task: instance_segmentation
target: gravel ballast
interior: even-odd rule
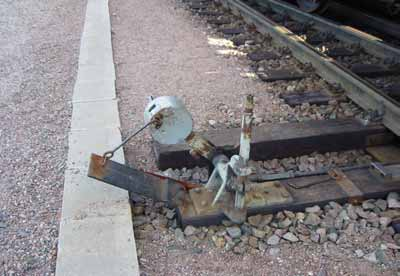
[[[317,85],[322,86],[326,85],[322,80],[312,77],[297,81],[286,82],[282,81],[267,84],[247,76],[255,73],[250,71],[248,58],[229,54],[229,47],[223,37],[187,11],[178,3],[171,1],[161,3],[149,1],[145,3],[132,2],[127,3],[116,0],[110,3],[113,33],[113,43],[117,77],[117,92],[120,99],[120,110],[124,136],[143,124],[143,111],[148,102],[147,96],[175,95],[180,97],[193,116],[196,131],[224,127],[238,127],[240,124],[245,94],[252,93],[255,97],[255,124],[301,121],[313,119],[321,120],[348,117],[353,117],[358,108],[351,103],[334,101],[328,106],[317,107],[307,104],[293,108],[284,103],[278,94],[299,89],[314,89]],[[140,167],[147,167],[154,164],[148,141],[151,137],[143,135],[126,147],[127,158],[130,163]],[[285,64],[297,63],[289,56],[283,55],[280,61]]]
[[[183,230],[177,226],[173,216],[166,217],[172,211],[161,204],[138,198],[134,199],[134,222],[135,234],[141,266],[141,271],[147,275],[315,275],[325,272],[329,275],[393,275],[399,266],[400,233],[395,232],[392,222],[400,218],[399,193],[390,193],[386,199],[368,200],[359,205],[346,204],[342,205],[332,202],[324,206],[311,206],[300,212],[284,211],[273,214],[250,216],[244,224],[236,225],[229,221],[225,221],[219,226],[200,227],[186,226]],[[157,263],[152,259],[157,255]]]
[[[311,208],[306,212],[282,212],[276,215],[249,218],[244,225],[234,225],[227,220],[222,226],[179,228],[174,217],[174,212],[159,203],[133,196],[135,234],[141,271],[142,275],[326,275],[320,274],[328,271],[328,275],[392,275],[396,271],[398,254],[395,248],[399,237],[395,236],[387,218],[377,209],[388,202],[368,202],[374,205],[373,210],[357,207],[357,213],[349,206],[332,205]],[[117,76],[117,93],[119,97],[123,135],[127,136],[130,132],[143,124],[143,110],[147,102],[147,96],[176,95],[182,99],[192,114],[197,130],[238,126],[242,110],[242,102],[245,95],[251,92],[256,97],[255,123],[295,121],[330,118],[331,110],[321,113],[325,109],[339,110],[338,118],[345,116],[353,117],[360,110],[349,102],[334,102],[322,108],[308,105],[290,108],[279,99],[279,93],[291,92],[299,88],[314,88],[315,84],[322,81],[312,77],[300,81],[264,83],[252,76],[251,65],[239,48],[230,48],[222,37],[202,20],[194,16],[178,1],[129,1],[115,0],[110,3],[112,21],[114,54]],[[360,150],[341,153],[316,154],[283,160],[271,160],[253,164],[270,173],[288,170],[312,171],[330,164],[342,165],[368,162],[369,157]],[[131,166],[155,170],[154,156],[151,150],[151,137],[146,133],[128,144],[125,148],[126,157]],[[207,171],[201,168],[170,170],[163,172],[169,176],[200,183],[207,182]],[[330,221],[327,215],[332,216],[334,225],[327,226]],[[266,68],[275,64],[260,64]],[[288,64],[293,60],[288,56]]]
[[[0,136],[0,275],[54,275],[59,222],[61,207],[65,163],[67,158],[67,138],[71,114],[71,97],[76,75],[80,41],[86,5],[86,1],[67,1],[63,0],[49,1],[0,1],[0,8]]]

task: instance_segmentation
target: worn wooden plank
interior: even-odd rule
[[[328,35],[327,33],[319,32],[308,36],[307,35],[306,42],[312,45],[316,45],[332,41],[332,36]]]
[[[213,17],[217,17],[225,15],[223,14],[225,13],[215,11],[203,10],[199,10],[194,12],[196,13],[196,14],[200,16]]]
[[[250,36],[246,35],[239,35],[237,36],[236,36],[232,38],[231,39],[231,40],[235,46],[238,46],[245,45],[246,41],[253,39]]]
[[[288,69],[269,70],[267,71],[257,72],[258,77],[263,81],[266,82],[271,82],[280,80],[284,80],[288,81],[293,80],[298,80],[302,79],[306,77],[306,75],[294,68],[290,68]]]
[[[395,83],[384,89],[384,90],[389,96],[398,101],[400,101],[400,83]]]
[[[211,18],[207,20],[207,23],[213,25],[219,25],[230,24],[231,22],[231,20],[227,18]],[[213,15],[216,16],[221,16],[219,15]],[[201,15],[203,14],[198,14]],[[212,16],[211,14],[210,16]]]
[[[383,76],[396,75],[400,74],[400,70],[396,68],[391,68],[386,66],[375,64],[355,64],[351,66],[351,71],[356,74],[362,77],[368,77],[372,78],[379,77]]]
[[[259,50],[255,50],[247,55],[248,59],[252,61],[258,62],[264,60],[278,59],[279,57],[276,53],[269,51]]]
[[[189,4],[189,8],[193,10],[199,10],[206,9],[208,7],[207,3],[199,2],[195,2],[197,3],[191,3]]]
[[[278,23],[282,23],[286,20],[286,16],[285,16],[281,14],[275,14],[271,16],[271,19],[276,22]]]
[[[293,107],[294,106],[301,105],[304,103],[306,103],[318,105],[328,104],[329,101],[333,99],[331,97],[325,93],[320,91],[310,91],[308,92],[296,92],[284,94],[280,94],[280,98],[284,99],[285,103]]]
[[[310,121],[306,122],[296,123],[270,124],[263,126],[253,128],[251,148],[251,158],[254,160],[263,160],[308,154],[316,151],[322,152],[346,150],[390,143],[394,136],[381,125],[376,125],[364,126],[356,120],[352,119],[342,119],[340,120]],[[175,145],[162,145],[154,142],[154,150],[156,157],[158,167],[163,170],[170,168],[180,168],[185,167],[190,168],[196,166],[205,166],[209,163],[204,158],[196,159],[190,155],[188,146],[183,144]],[[229,156],[237,153],[240,137],[240,128],[226,129],[212,130],[202,134],[213,143],[220,150]]]
[[[292,179],[281,181],[281,184],[286,188],[294,200],[288,203],[271,205],[263,207],[248,209],[248,216],[259,214],[264,214],[275,213],[283,210],[302,211],[307,207],[318,205],[322,207],[332,201],[338,202],[343,204],[351,200],[351,196],[332,179],[327,180],[327,176],[311,176]],[[400,182],[387,183],[379,182],[366,168],[346,172],[347,177],[357,188],[362,194],[362,199],[379,198],[383,198],[390,192],[400,192]],[[188,225],[200,226],[220,224],[226,218],[221,210],[201,216],[199,216],[191,205],[189,201],[177,208],[177,214],[178,220],[184,227]],[[295,189],[291,187],[290,183],[296,183],[296,186],[308,186],[306,184],[320,182],[320,184],[315,185],[302,189]]]
[[[367,147],[367,152],[371,155],[378,161],[382,163],[400,163],[400,148],[399,146],[391,145],[387,145],[383,146]]]
[[[284,26],[291,30],[293,33],[300,34],[305,34],[309,28],[310,27],[306,24],[300,23],[293,21],[288,21],[284,23]]]
[[[356,54],[355,51],[353,51],[343,47],[336,47],[338,48],[333,48],[326,51],[326,55],[327,55],[334,58],[339,57],[343,57],[352,56]]]
[[[245,32],[244,28],[240,27],[236,27],[238,28],[220,28],[219,31],[223,33],[225,35],[238,35]]]

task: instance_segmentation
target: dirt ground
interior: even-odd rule
[[[144,275],[244,275],[248,276],[255,275],[259,276],[264,275],[288,276],[297,275],[322,276],[323,270],[329,275],[351,275],[355,276],[378,275],[384,275],[388,276],[399,275],[396,268],[388,269],[351,256],[354,248],[342,248],[329,244],[322,245],[308,244],[288,244],[280,245],[277,254],[270,251],[249,253],[238,255],[232,252],[226,252],[211,245],[195,246],[189,241],[182,243],[177,242],[172,236],[165,233],[151,233],[143,240],[138,243],[143,253],[140,259],[141,269]]]
[[[232,112],[233,119],[240,119],[242,98],[251,91],[256,97],[257,114],[268,113],[267,118],[279,117],[283,107],[272,90],[286,89],[287,84],[268,84],[240,76],[246,69],[246,63],[235,57],[222,56],[216,53],[220,47],[212,44],[213,38],[206,26],[195,19],[174,0],[156,1],[133,1],[113,0],[110,4],[112,23],[114,55],[117,73],[117,92],[120,99],[120,110],[124,136],[132,130],[142,125],[144,108],[147,103],[147,96],[177,95],[184,101],[193,116],[197,129],[209,128],[210,120],[223,121],[226,113],[219,112],[218,107],[225,104]],[[137,238],[142,275],[327,275],[319,274],[321,266],[325,267],[328,275],[399,275],[399,268],[373,264],[365,260],[354,256],[354,247],[350,244],[342,246],[327,243],[323,245],[298,243],[281,245],[273,254],[268,250],[239,255],[216,248],[206,244],[196,245],[189,239],[179,243],[171,230],[161,230],[157,229]],[[149,135],[145,134],[130,143],[124,150],[130,165],[151,169],[155,168]]]
[[[0,223],[0,275],[54,275],[56,257],[59,221],[61,207],[65,165],[68,146],[67,136],[71,117],[71,97],[76,75],[80,41],[85,12],[86,2],[74,0],[34,1],[30,0],[16,1],[0,1]]]

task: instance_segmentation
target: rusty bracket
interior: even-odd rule
[[[341,188],[349,197],[349,202],[354,203],[354,204],[361,203],[363,199],[363,194],[361,190],[344,174],[342,170],[338,169],[333,169],[328,172],[329,176],[335,180],[336,180],[336,182]]]
[[[384,166],[383,164],[376,162],[372,162],[370,166],[369,170],[373,176],[374,175],[380,182],[387,183],[389,183],[397,181],[400,179],[400,166],[399,164],[395,164]]]
[[[188,194],[188,190],[199,187],[201,185],[182,181],[159,175],[155,173],[142,171],[121,164],[107,159],[105,163],[102,156],[93,153],[91,156],[88,174],[89,177],[96,179],[131,192],[133,192],[158,201],[166,202],[169,207],[173,208],[179,205]]]
[[[193,189],[189,191],[189,199],[184,202],[183,204],[178,206],[181,212],[183,211],[186,215],[200,218],[209,215],[223,213],[224,215],[235,223],[242,223],[242,215],[246,216],[248,210],[254,210],[260,208],[265,208],[269,206],[277,205],[288,204],[294,201],[293,197],[285,187],[278,181],[274,181],[270,182],[256,183],[249,182],[246,186],[246,191],[244,199],[245,203],[243,208],[233,208],[235,199],[235,195],[232,193],[224,193],[216,204],[213,204],[214,199],[217,192],[204,188]]]

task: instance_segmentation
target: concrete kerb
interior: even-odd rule
[[[69,141],[69,149],[67,167],[65,174],[62,213],[60,225],[56,275],[139,275],[139,272],[129,199],[127,192],[87,177],[89,158],[91,153],[101,153],[113,147],[121,141],[119,114],[117,101],[115,97],[115,73],[112,55],[110,22],[107,0],[88,0],[84,30],[82,36],[77,80],[74,89],[73,100],[73,111]],[[121,163],[125,162],[123,152],[119,150],[113,159]]]
[[[85,81],[77,82],[76,81],[74,91],[72,103],[86,102],[95,101],[108,100],[112,100],[116,98],[115,89],[115,81],[111,79],[104,79],[106,80],[94,81]]]

